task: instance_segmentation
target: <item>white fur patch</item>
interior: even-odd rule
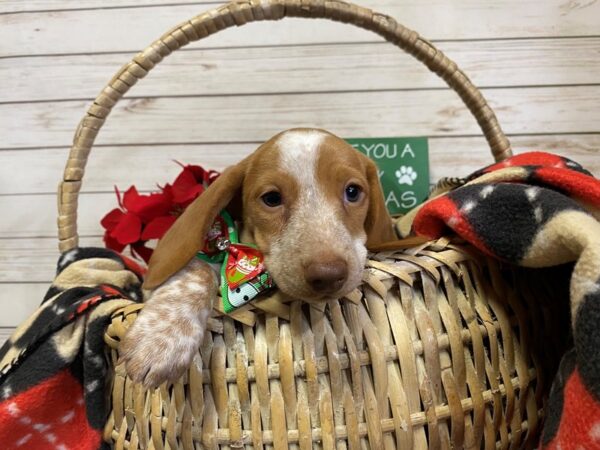
[[[294,177],[302,187],[311,186],[315,186],[315,173],[319,147],[327,136],[325,133],[314,130],[309,131],[293,130],[283,134],[277,139],[276,143],[280,151],[280,163],[283,169]]]
[[[358,260],[362,262],[361,264],[362,266],[366,262],[367,254],[367,250],[364,243],[365,239],[365,238],[361,236],[360,238],[357,238],[353,240],[353,245],[354,251],[358,259]]]
[[[349,240],[350,236],[347,232],[343,232],[335,213],[334,206],[330,204],[323,194],[323,188],[317,184],[316,172],[320,146],[327,137],[326,133],[316,130],[305,131],[301,130],[292,130],[281,135],[276,142],[280,152],[280,162],[281,168],[291,175],[299,185],[299,194],[293,215],[290,219],[288,225],[288,232],[302,233],[302,229],[309,227],[313,233],[320,234],[321,242],[328,243],[333,239],[340,240]],[[284,239],[290,239],[290,235],[284,235]],[[347,236],[340,236],[341,232]]]
[[[319,149],[327,135],[323,132],[311,130],[311,131],[294,130],[282,134],[276,142],[280,152],[280,162],[281,168],[291,175],[299,185],[299,196],[295,216],[292,220],[299,220],[305,224],[310,224],[314,227],[319,222],[331,222],[325,218],[332,216],[331,209],[325,202],[325,198],[322,194],[322,189],[317,186],[316,173]],[[335,219],[332,223],[322,225],[335,227]],[[318,222],[313,222],[316,218]]]

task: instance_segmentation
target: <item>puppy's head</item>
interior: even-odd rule
[[[285,293],[293,297],[314,300],[341,296],[352,290],[360,283],[368,247],[394,239],[392,224],[386,209],[375,164],[341,139],[325,131],[313,129],[293,129],[276,135],[237,165],[226,170],[196,201],[191,204],[160,241],[151,259],[144,287],[150,289],[155,288],[188,263],[203,245],[205,236],[217,214],[235,200],[242,200],[239,214],[243,221],[242,241],[255,243],[265,256],[265,263],[277,286]]]

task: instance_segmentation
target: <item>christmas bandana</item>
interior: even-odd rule
[[[107,398],[107,385],[112,369],[106,357],[104,334],[113,312],[141,297],[140,287],[142,271],[134,262],[107,249],[81,248],[63,254],[59,260],[57,276],[39,309],[24,323],[20,326],[0,350],[0,448],[7,450],[31,449],[82,450],[109,449],[108,445],[102,442],[102,433],[110,408]]]
[[[575,347],[564,356],[553,386],[547,410],[540,448],[551,450],[600,449],[600,182],[574,161],[546,153],[534,152],[519,155],[480,170],[463,181],[463,185],[433,199],[423,205],[414,218],[413,229],[417,234],[433,239],[454,232],[488,255],[518,265],[528,267],[549,267],[571,262],[574,266],[571,277],[570,292],[571,324]],[[407,230],[406,224],[400,224],[399,230]],[[450,184],[456,184],[457,180],[451,180]]]
[[[237,231],[233,220],[226,211],[222,211],[220,215],[216,218],[207,235],[204,247],[197,257],[212,264],[220,264],[221,294],[224,312],[228,313],[249,302],[258,295],[274,286],[272,279],[266,270],[262,253],[253,246],[240,244],[238,240]]]

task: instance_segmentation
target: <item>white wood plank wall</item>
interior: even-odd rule
[[[275,23],[259,23],[223,32],[174,53],[138,84],[116,108],[98,138],[85,179],[80,208],[82,244],[101,245],[99,218],[115,204],[113,185],[152,188],[157,181],[169,181],[179,169],[170,160],[193,162],[220,169],[252,151],[260,141],[283,129],[295,126],[319,126],[343,136],[430,135],[432,177],[464,175],[491,160],[476,125],[456,96],[415,61],[369,32],[337,23],[289,19]],[[5,0],[0,2],[0,253],[0,341],[37,306],[53,275],[57,253],[55,233],[55,192],[74,129],[90,101],[122,64],[169,28],[218,3],[206,0]],[[362,0],[362,4],[388,14],[427,37],[459,63],[489,99],[517,151],[544,149],[566,155],[588,166],[596,175],[600,175],[600,2],[560,0]]]

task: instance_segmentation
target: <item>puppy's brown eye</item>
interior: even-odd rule
[[[263,203],[269,207],[276,207],[281,205],[282,203],[282,197],[280,193],[276,191],[272,191],[266,193],[261,196]]]
[[[345,197],[346,201],[353,203],[359,201],[361,197],[362,191],[362,190],[359,185],[353,184],[349,184],[345,189]]]

